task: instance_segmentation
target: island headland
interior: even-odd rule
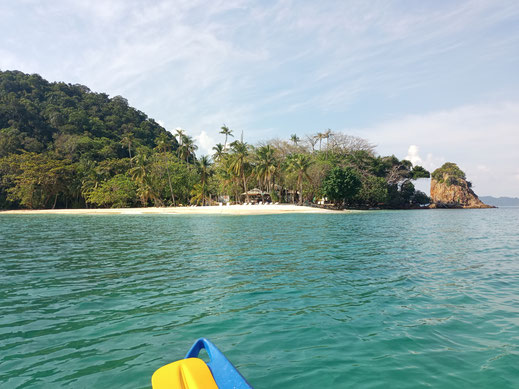
[[[374,145],[365,139],[328,129],[301,137],[293,133],[289,139],[272,139],[252,146],[245,141],[243,131],[234,131],[224,124],[221,128],[222,143],[214,145],[212,155],[200,155],[193,137],[184,130],[176,129],[174,134],[140,111],[130,106],[124,97],[93,92],[86,86],[47,81],[36,74],[27,74],[17,71],[0,71],[0,210],[107,209],[165,209],[169,213],[179,213],[175,209],[186,208],[181,213],[197,213],[192,208],[204,207],[204,213],[234,213],[319,212],[319,207],[327,209],[409,209],[435,207],[486,208],[478,199],[465,179],[451,172],[433,175],[432,198],[415,188],[416,180],[430,177],[429,170],[396,157],[377,155]]]

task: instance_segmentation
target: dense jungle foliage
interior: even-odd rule
[[[412,181],[430,176],[425,169],[393,156],[376,156],[373,145],[363,139],[328,130],[301,138],[295,134],[288,140],[276,139],[253,146],[234,138],[234,132],[223,124],[221,131],[223,143],[215,144],[212,156],[197,156],[194,139],[179,128],[174,135],[143,113],[131,107],[123,97],[91,92],[86,86],[48,82],[36,74],[29,75],[16,71],[0,71],[0,208],[59,208],[160,206],[260,201],[310,203],[330,203],[336,206],[406,208],[429,202],[427,195],[415,189]]]

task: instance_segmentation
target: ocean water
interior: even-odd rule
[[[218,346],[255,388],[519,388],[519,207],[483,210],[382,211],[345,214],[238,216],[123,215],[119,216],[0,215],[0,388],[150,388],[151,375],[158,367],[183,357],[195,339],[205,336]]]

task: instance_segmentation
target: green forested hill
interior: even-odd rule
[[[50,83],[36,74],[29,75],[18,71],[0,71],[0,157],[24,151],[33,152],[55,151],[59,154],[76,159],[86,155],[89,159],[100,161],[105,159],[128,157],[128,150],[121,147],[121,140],[128,134],[132,134],[135,146],[142,145],[150,147],[156,146],[155,141],[160,134],[166,134],[165,129],[141,112],[129,106],[127,100],[119,96],[109,98],[105,93],[93,93],[85,86],[60,83]]]
[[[73,85],[60,82],[51,83],[36,74],[29,75],[18,71],[0,71],[0,159],[0,208],[15,207],[36,208],[58,206],[85,206],[89,193],[107,178],[119,173],[128,175],[131,159],[140,148],[144,155],[158,145],[158,139],[163,139],[172,150],[178,147],[176,139],[162,127],[143,113],[129,106],[127,100],[120,96],[109,98],[108,94],[92,92],[84,85]]]

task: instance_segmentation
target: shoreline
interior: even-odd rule
[[[258,215],[300,213],[326,213],[330,214],[337,213],[351,213],[360,211],[344,210],[334,210],[289,204],[281,204],[279,205],[240,205],[218,206],[177,207],[157,207],[135,208],[116,208],[76,209],[63,209],[23,210],[15,210],[1,211],[0,215],[5,214],[23,215],[46,214],[69,215],[134,215],[157,214],[186,215]]]

